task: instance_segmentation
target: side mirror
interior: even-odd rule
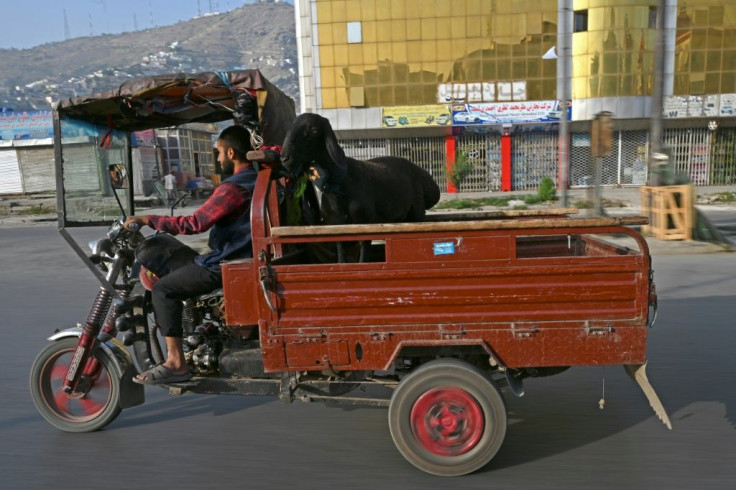
[[[127,170],[124,164],[119,163],[117,164],[111,164],[108,168],[110,180],[110,183],[113,189],[128,189],[129,185],[128,180]]]

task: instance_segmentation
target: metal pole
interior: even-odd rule
[[[602,216],[603,214],[602,204],[601,197],[601,183],[603,159],[600,157],[595,157],[594,180],[594,212],[596,216]]]
[[[561,207],[568,207],[568,196],[567,192],[569,176],[569,110],[568,103],[571,99],[571,70],[572,18],[572,0],[558,0],[558,20],[557,43],[558,52],[557,65],[557,98],[561,106],[561,113],[558,137],[558,165],[559,185],[561,193]]]
[[[657,42],[655,49],[652,96],[651,97],[650,142],[649,148],[650,152],[649,156],[650,168],[654,165],[660,164],[654,161],[653,156],[657,153],[661,153],[662,149],[663,119],[664,72],[665,60],[665,20],[667,9],[667,0],[659,0],[658,4],[657,19],[656,23],[657,27]]]

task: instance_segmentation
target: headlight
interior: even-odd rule
[[[119,221],[116,220],[110,227],[107,232],[107,236],[112,240],[115,240],[123,229],[123,223]]]
[[[106,238],[95,241],[90,241],[88,245],[92,251],[92,255],[105,255],[109,257],[114,257],[113,242],[109,239]]]

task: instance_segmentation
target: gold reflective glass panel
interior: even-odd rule
[[[733,78],[728,73],[736,69],[736,53],[733,48],[736,44],[736,2],[725,0],[689,0],[678,2],[677,9],[675,43],[675,74],[673,91],[675,95],[733,93],[736,87],[730,82]]]
[[[547,100],[556,98],[556,60],[543,60],[542,55],[556,45],[557,0],[317,0],[316,5],[316,18],[319,40],[320,83],[323,108],[350,107],[350,94],[362,94],[366,107],[437,104],[439,84],[490,83],[526,81],[526,100]],[[347,22],[361,22],[362,42],[347,43]],[[584,71],[576,70],[576,80],[590,71],[587,65],[591,50],[584,50],[579,58],[587,63]],[[612,55],[613,70],[623,70],[620,54]],[[624,26],[618,25],[616,35]]]

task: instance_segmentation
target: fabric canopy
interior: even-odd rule
[[[137,131],[154,128],[173,127],[188,123],[210,123],[232,120],[245,125],[256,124],[265,145],[281,145],[295,117],[295,102],[266,79],[258,69],[219,72],[206,72],[195,74],[184,73],[143,77],[127,81],[115,89],[96,94],[60,100],[56,108],[61,118],[74,118],[124,131]]]

